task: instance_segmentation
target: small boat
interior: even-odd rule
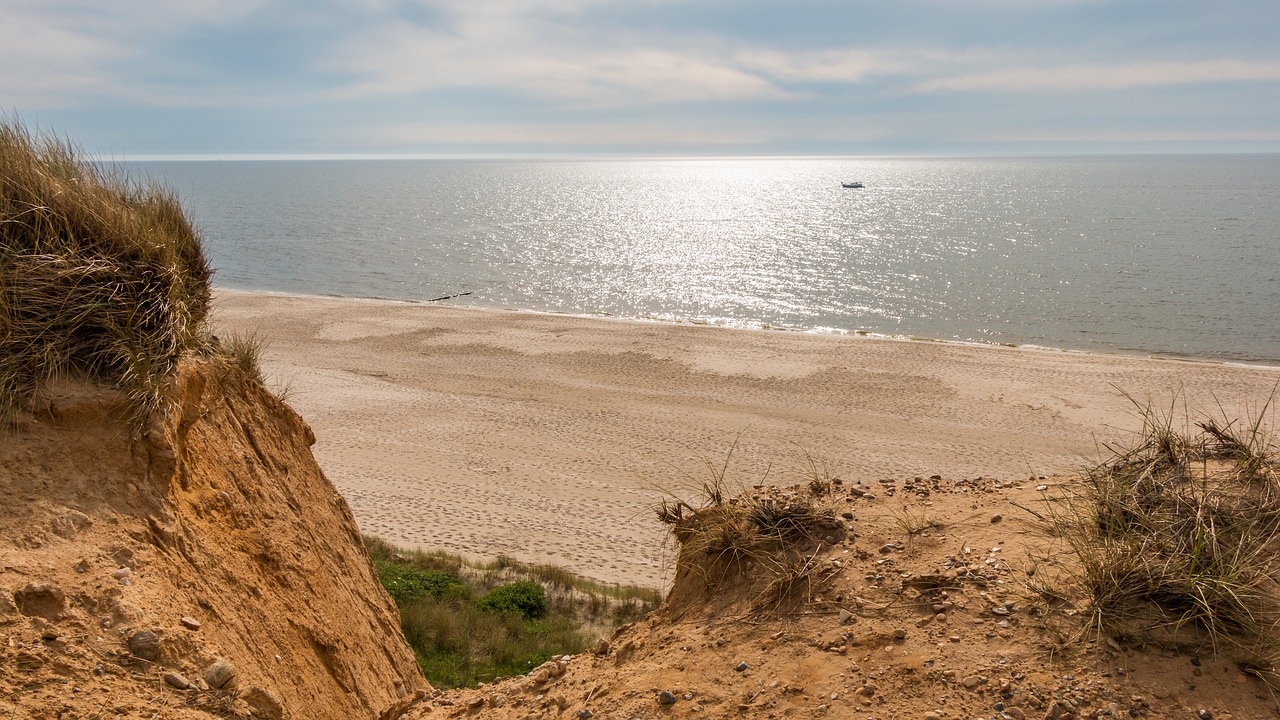
[[[852,182],[843,182],[841,187],[848,188],[865,188],[864,183],[860,181],[854,181]]]

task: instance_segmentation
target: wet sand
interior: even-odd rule
[[[221,290],[216,295],[215,325],[220,333],[255,330],[267,341],[263,365],[270,386],[289,388],[288,400],[314,428],[318,462],[350,504],[363,531],[403,545],[558,564],[600,581],[660,585],[672,550],[650,507],[667,492],[695,501],[700,487],[725,465],[728,488],[808,482],[813,462],[852,483],[937,474],[950,478],[989,476],[1009,481],[1073,472],[1101,457],[1100,443],[1122,439],[1142,424],[1130,397],[1176,413],[1241,414],[1264,403],[1280,379],[1280,370],[1162,359],[611,320],[434,305],[277,295]],[[876,506],[892,512],[893,498],[880,498]]]

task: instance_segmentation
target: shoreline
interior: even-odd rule
[[[269,290],[217,287],[213,294],[238,294],[304,298],[328,301],[343,301],[423,307],[443,307],[490,312],[528,314],[645,324],[652,323],[683,327],[713,328],[748,332],[787,333],[834,338],[916,343],[934,343],[953,346],[993,349],[1005,349],[1089,356],[1131,358],[1280,370],[1280,360],[1261,360],[1255,361],[1214,358],[1148,351],[1125,351],[1117,349],[1090,350],[1025,343],[1021,344],[947,339],[836,328],[816,328],[722,324],[704,321],[622,316],[609,313],[580,313],[522,308],[459,304],[430,300],[421,300],[376,296],[346,296],[334,294],[311,294]]]
[[[385,300],[334,298],[219,289],[213,316],[219,331],[257,331],[267,343],[262,362],[269,384],[291,384],[289,401],[316,431],[314,453],[330,479],[347,499],[363,531],[403,545],[489,558],[503,553],[525,561],[554,563],[599,581],[660,586],[666,579],[665,531],[648,508],[667,492],[693,497],[710,470],[728,459],[730,492],[763,482],[785,485],[807,482],[808,458],[826,465],[852,485],[938,474],[949,480],[983,475],[1008,482],[1075,472],[1099,456],[1100,444],[1117,440],[1141,425],[1133,405],[1120,391],[1182,419],[1184,413],[1241,416],[1261,406],[1280,380],[1280,368],[1040,349],[743,329]],[[857,512],[894,512],[894,498],[880,497]]]

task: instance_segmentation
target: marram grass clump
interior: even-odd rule
[[[17,410],[33,406],[53,379],[76,376],[119,387],[127,394],[135,419],[143,419],[163,403],[163,388],[182,354],[209,343],[205,322],[209,310],[211,273],[200,240],[174,194],[153,184],[140,184],[86,159],[67,139],[32,133],[16,121],[0,118],[0,423],[12,421]]]
[[[1131,446],[1115,449],[1114,457],[1086,473],[1083,493],[1050,504],[1049,519],[1079,561],[1079,581],[1089,600],[1093,627],[1131,642],[1226,654],[1270,681],[1276,680],[1280,662],[1280,464],[1272,436],[1261,424],[1269,403],[1252,423],[1200,421],[1193,430],[1177,430],[1170,415],[1146,410],[1142,435]]]

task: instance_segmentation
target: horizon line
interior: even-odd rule
[[[153,162],[221,162],[423,160],[554,160],[573,161],[672,160],[825,159],[987,158],[1088,157],[1200,155],[1278,155],[1280,151],[1254,151],[1194,150],[1170,150],[999,152],[870,153],[866,154],[831,153],[694,154],[565,152],[529,153],[143,153],[131,155],[100,153],[87,153],[92,161],[107,163]]]

